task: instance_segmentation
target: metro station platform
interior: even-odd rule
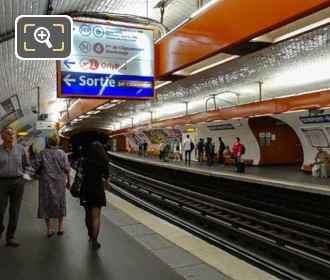
[[[135,153],[123,152],[110,152],[111,155],[139,162],[147,163],[153,165],[162,166],[175,169],[204,175],[236,180],[263,185],[300,191],[321,194],[330,196],[330,178],[318,178],[312,177],[310,173],[306,173],[300,170],[300,166],[296,165],[272,166],[264,166],[260,167],[254,166],[246,166],[245,173],[235,173],[235,165],[227,165],[224,167],[215,164],[211,166],[207,166],[204,162],[202,166],[196,161],[191,161],[191,165],[185,165],[183,161],[171,161],[167,162],[161,161],[156,156],[146,156],[148,157],[139,156]]]
[[[67,194],[67,216],[65,220],[65,232],[63,236],[54,235],[50,238],[46,237],[44,221],[36,218],[38,203],[38,185],[35,180],[26,184],[16,237],[22,244],[17,248],[4,247],[5,240],[1,239],[0,254],[0,276],[7,280],[19,280],[23,279],[46,280],[64,279],[71,280],[75,279],[124,280],[175,280],[188,279],[199,280],[262,279],[273,280],[277,278],[248,264],[172,225],[117,197],[111,193],[107,193],[108,206],[102,210],[101,227],[99,240],[102,246],[98,251],[92,251],[84,226],[84,212],[78,201]]]

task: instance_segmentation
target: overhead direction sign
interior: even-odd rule
[[[146,29],[138,27],[130,27],[118,25],[102,24],[92,22],[80,21],[73,21],[73,39],[72,54],[68,59],[58,62],[57,67],[57,73],[58,83],[57,85],[58,97],[103,98],[130,99],[147,99],[154,98],[155,93],[154,86],[154,31],[151,29]]]

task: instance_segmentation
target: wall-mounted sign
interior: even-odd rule
[[[325,123],[330,122],[330,115],[322,115],[318,116],[313,116],[303,117],[299,117],[302,123],[306,124],[315,123]]]
[[[17,95],[12,96],[12,97],[0,102],[0,129],[9,125],[20,118],[23,117],[23,113],[21,109]]]
[[[50,130],[54,129],[54,124],[52,122],[46,121],[37,121],[35,126],[37,130]]]
[[[233,125],[229,123],[225,123],[227,124],[212,125],[208,125],[207,128],[212,131],[217,130],[223,130],[234,129]]]
[[[138,27],[129,27],[121,25],[105,24],[95,23],[88,21],[74,21],[73,26],[73,41],[72,54],[69,59],[58,62],[57,67],[57,77],[58,81],[57,90],[59,97],[102,98],[131,99],[149,99],[154,97],[154,30]]]
[[[196,130],[196,128],[185,128],[184,131],[186,133],[195,132]]]

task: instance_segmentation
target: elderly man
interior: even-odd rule
[[[15,247],[19,246],[19,242],[13,238],[14,236],[18,222],[20,207],[24,189],[24,181],[23,177],[24,171],[30,164],[23,146],[15,143],[15,131],[10,128],[6,128],[1,131],[1,136],[3,140],[3,144],[0,147],[0,239],[5,228],[3,224],[3,220],[9,199],[9,220],[6,234],[7,246]]]

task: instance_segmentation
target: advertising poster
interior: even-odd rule
[[[0,129],[9,125],[23,116],[22,110],[21,110],[17,95],[15,95],[10,98],[0,102]]]
[[[158,137],[158,135],[153,131],[144,131],[143,133],[147,136],[152,144],[160,144],[162,142],[162,138]]]

